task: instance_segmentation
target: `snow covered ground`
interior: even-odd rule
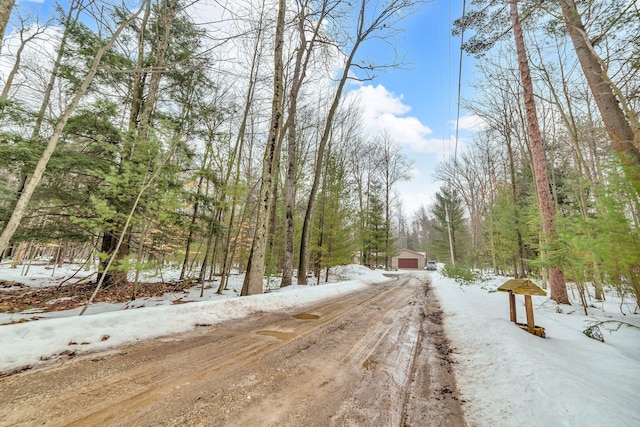
[[[82,352],[102,350],[147,339],[179,333],[193,329],[196,325],[211,324],[243,317],[256,312],[275,311],[306,304],[357,290],[373,283],[390,280],[380,272],[359,266],[348,266],[335,270],[333,278],[342,281],[318,286],[291,286],[260,295],[238,298],[243,276],[238,275],[230,276],[228,290],[222,295],[216,295],[217,284],[206,287],[204,295],[200,297],[200,288],[192,288],[188,294],[170,294],[157,298],[143,298],[127,303],[93,303],[83,316],[78,316],[82,307],[65,311],[42,313],[35,311],[16,313],[0,313],[0,373],[38,364],[66,351]],[[10,280],[36,287],[51,286],[56,283],[44,267],[31,268],[31,274],[23,277],[19,271],[4,266],[0,270],[0,280]],[[21,323],[13,323],[22,319],[39,319]],[[178,297],[182,304],[173,304]]]
[[[545,328],[546,338],[542,339],[519,329],[509,319],[508,294],[493,291],[508,279],[499,276],[481,285],[461,287],[451,280],[433,272],[432,279],[446,316],[444,323],[457,363],[457,381],[464,400],[465,415],[470,426],[640,426],[640,313],[634,314],[635,304],[632,300],[623,301],[609,292],[605,303],[593,301],[588,317],[584,315],[583,308],[577,304],[559,306],[545,297],[533,297],[535,324]],[[582,332],[595,322],[611,320],[602,327],[604,343],[588,337]],[[522,296],[517,296],[518,323],[526,323],[524,300]]]
[[[419,272],[430,276],[445,313],[444,323],[453,348],[458,382],[468,423],[475,426],[640,426],[640,316],[631,300],[622,301],[610,292],[606,303],[594,301],[587,317],[580,306],[559,306],[544,297],[534,297],[536,324],[545,328],[547,337],[542,339],[523,331],[510,322],[507,294],[493,291],[508,278],[496,277],[479,285],[461,286],[436,272]],[[387,279],[382,273],[358,266],[346,266],[334,272],[334,283],[317,286],[294,286],[260,295],[240,298],[236,296],[242,281],[242,276],[235,276],[224,296],[214,296],[216,286],[207,289],[202,299],[196,289],[180,298],[195,302],[173,305],[174,296],[135,301],[136,305],[118,304],[96,304],[82,317],[77,316],[79,309],[55,313],[0,314],[0,362],[0,372],[8,372],[29,365],[35,365],[67,351],[81,352],[102,350],[142,340],[191,330],[198,324],[209,324],[241,317],[259,311],[276,311],[347,293]],[[3,265],[0,269],[0,280],[13,280],[36,287],[53,285],[78,268],[67,267],[53,271],[42,266],[31,266],[28,272]],[[589,338],[582,332],[595,321],[612,321],[601,327],[605,343]],[[525,323],[524,302],[518,298],[518,321]],[[36,317],[41,319],[24,323],[6,324],[12,321]]]

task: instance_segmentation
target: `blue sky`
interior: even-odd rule
[[[455,150],[455,125],[457,109],[458,75],[460,52],[460,38],[451,36],[452,21],[462,14],[462,0],[435,0],[424,4],[403,24],[406,31],[396,37],[398,53],[406,55],[407,66],[390,70],[356,90],[365,109],[365,118],[372,133],[384,129],[390,133],[395,142],[403,146],[403,151],[414,163],[414,177],[412,181],[400,184],[397,189],[403,202],[404,213],[410,215],[422,205],[429,205],[434,199],[440,183],[435,183],[432,174],[437,162],[452,157]],[[471,96],[469,83],[472,78],[473,58],[463,54],[462,97]],[[388,58],[389,47],[384,42],[366,44],[363,56],[382,59]],[[460,112],[461,118],[458,151],[470,135],[468,123],[464,118],[468,113],[463,108]]]

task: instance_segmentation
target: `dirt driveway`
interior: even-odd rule
[[[396,280],[290,312],[256,314],[244,320],[210,326],[202,325],[193,333],[154,340],[104,353],[94,353],[36,370],[0,379],[0,425],[155,426],[159,425],[262,426],[465,426],[451,369],[450,350],[442,330],[439,306],[430,291],[424,275],[405,275]]]

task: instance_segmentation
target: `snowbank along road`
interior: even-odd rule
[[[243,320],[214,325],[201,325],[192,333],[149,341],[108,352],[80,356],[60,363],[0,379],[0,425],[98,425],[155,426],[159,425],[272,426],[465,426],[451,367],[450,348],[442,330],[441,312],[424,276],[403,275],[394,280],[289,312],[255,314]]]

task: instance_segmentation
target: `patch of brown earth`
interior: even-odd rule
[[[76,308],[86,303],[95,289],[97,283],[93,282],[74,284],[66,284],[35,289],[11,282],[2,282],[3,288],[12,288],[0,290],[0,312],[9,313],[16,313],[27,310],[33,310],[39,312],[46,312],[67,310]],[[132,283],[104,288],[99,291],[93,302],[103,302],[122,303],[130,301],[134,298],[159,297],[167,293],[182,293],[193,284],[183,282],[173,283],[138,283],[135,289]]]

